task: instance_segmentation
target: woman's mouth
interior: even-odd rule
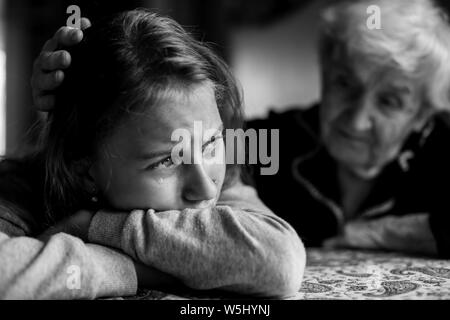
[[[352,142],[357,143],[370,144],[371,140],[366,134],[362,135],[362,134],[355,133],[345,129],[341,128],[337,128],[335,131],[337,135],[343,138]]]

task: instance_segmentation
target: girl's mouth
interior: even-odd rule
[[[212,200],[207,200],[199,202],[193,202],[186,207],[186,209],[205,209],[214,206],[216,199],[210,199]]]

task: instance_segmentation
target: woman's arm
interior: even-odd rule
[[[303,245],[293,228],[283,220],[272,213],[258,198],[254,189],[240,183],[223,192],[216,207],[209,209],[186,209],[182,211],[175,210],[162,212],[136,210],[129,213],[122,213],[101,211],[94,216],[89,231],[89,241],[121,249],[143,263],[165,272],[181,280],[187,286],[196,289],[219,289],[247,294],[267,296],[285,296],[294,294],[300,287],[305,265],[305,253]]]
[[[388,216],[375,219],[358,219],[348,222],[344,228],[343,234],[325,241],[324,246],[329,247],[344,247],[364,249],[379,249],[399,251],[408,253],[423,254],[437,256],[437,244],[430,227],[429,218],[429,214],[412,214],[401,216]]]

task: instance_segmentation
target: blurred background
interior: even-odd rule
[[[80,7],[82,16],[89,17],[94,24],[97,17],[114,12],[140,7],[150,8],[162,14],[169,15],[191,31],[200,39],[214,43],[214,48],[231,66],[244,91],[246,118],[264,117],[270,110],[307,107],[319,100],[320,88],[318,58],[316,50],[319,12],[324,5],[333,0],[128,0],[119,1],[78,0],[0,0],[0,155],[8,155],[16,152],[27,142],[33,142],[33,135],[29,134],[29,129],[39,116],[32,106],[30,82],[33,61],[39,53],[45,41],[50,38],[59,27],[65,25],[69,16],[66,12],[67,7],[74,4]],[[450,8],[449,0],[442,0],[442,5]]]

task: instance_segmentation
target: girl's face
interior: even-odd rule
[[[186,92],[175,93],[164,99],[145,114],[132,116],[126,121],[105,141],[104,146],[99,152],[90,171],[98,189],[109,205],[118,210],[151,209],[159,211],[209,207],[214,205],[219,196],[225,175],[224,143],[222,137],[222,124],[212,87],[208,85],[200,85]],[[172,133],[177,129],[185,129],[191,134],[191,143],[187,151],[193,158],[207,160],[187,163],[173,163],[171,156],[172,148],[180,142],[171,140]],[[194,121],[203,126],[203,134],[194,129]],[[200,148],[194,148],[196,138]]]

